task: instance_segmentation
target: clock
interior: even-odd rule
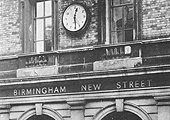
[[[72,3],[74,4],[69,4],[71,5],[67,6],[63,14],[62,21],[64,27],[67,31],[75,33],[81,31],[86,28],[87,24],[89,20],[89,12],[86,6],[82,4],[78,3]]]

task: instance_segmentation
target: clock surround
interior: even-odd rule
[[[62,20],[62,24],[66,31],[72,34],[80,35],[80,33],[82,33],[87,27],[90,21],[90,12],[87,6],[82,3],[75,2],[70,4],[65,8],[65,9],[63,13]]]

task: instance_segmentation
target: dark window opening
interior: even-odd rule
[[[32,116],[26,120],[56,120],[50,117],[51,116],[44,115],[36,115]]]
[[[101,119],[104,120],[143,120],[141,118],[134,114],[130,112],[125,111],[123,112],[113,112],[107,115],[103,118]]]

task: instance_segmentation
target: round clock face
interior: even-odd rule
[[[87,22],[88,16],[88,14],[85,8],[80,4],[75,3],[77,4],[72,4],[68,6],[64,12],[63,17],[63,24],[65,28],[69,31],[74,32],[78,31],[84,28]]]

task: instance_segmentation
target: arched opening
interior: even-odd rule
[[[47,115],[34,115],[27,119],[28,120],[56,120],[51,117]]]
[[[112,112],[108,114],[103,118],[100,120],[143,120],[135,114],[132,113],[127,111],[123,111],[125,112]]]
[[[150,116],[147,113],[147,112],[138,106],[132,103],[130,103],[124,102],[124,108],[122,112],[117,112],[116,109],[116,105],[115,103],[105,107],[105,108],[102,109],[98,112],[97,113],[93,118],[93,120],[152,120]]]
[[[60,114],[53,110],[49,108],[45,107],[43,107],[42,111],[42,115],[36,115],[36,111],[35,108],[30,109],[22,114],[17,120],[64,120]]]

